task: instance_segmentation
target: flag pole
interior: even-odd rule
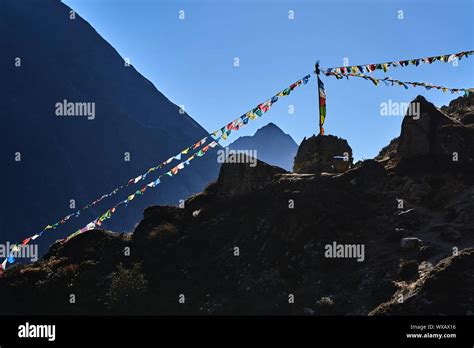
[[[319,121],[319,133],[320,135],[324,135],[321,113],[321,104],[320,91],[319,93],[320,87],[320,81],[319,77],[320,71],[319,64],[319,60],[317,60],[315,64],[315,69],[314,73],[316,74],[317,80],[317,95],[318,101]]]

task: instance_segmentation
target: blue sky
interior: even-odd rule
[[[403,1],[363,0],[357,1],[271,0],[63,0],[94,27],[123,57],[129,57],[132,64],[175,104],[185,106],[186,111],[206,129],[212,131],[239,116],[313,70],[314,62],[319,59],[324,67],[341,66],[345,57],[354,65],[423,57],[474,49],[473,1],[469,0],[409,0]],[[328,134],[336,135],[347,139],[352,148],[356,159],[371,158],[393,138],[399,135],[402,116],[380,116],[380,104],[386,102],[409,102],[420,93],[439,107],[458,96],[435,90],[427,91],[420,88],[373,86],[371,82],[357,78],[338,80],[332,77],[323,77],[327,96],[327,117],[325,127]],[[280,99],[265,116],[239,131],[239,136],[252,134],[270,121],[275,123],[298,142],[317,132],[318,123],[315,79],[313,75],[309,84],[298,89],[288,97]],[[392,69],[386,74],[377,71],[376,76],[387,76],[404,81],[428,82],[455,88],[474,87],[474,56],[460,61],[457,67],[437,62],[431,65]],[[179,20],[179,10],[185,10],[185,20]],[[291,115],[287,111],[290,104],[294,105],[295,113]],[[234,57],[240,58],[240,67],[234,67]],[[290,10],[294,10],[294,20],[289,20],[288,16]],[[399,19],[399,11],[403,11],[403,19]]]

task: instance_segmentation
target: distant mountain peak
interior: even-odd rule
[[[281,130],[277,125],[272,122],[269,123],[262,127],[258,130],[257,131],[257,132],[265,129],[274,129],[278,130],[282,131]]]
[[[271,122],[266,125],[258,129],[254,135],[255,136],[259,134],[272,133],[280,133],[283,135],[288,135],[287,133],[283,133],[285,132],[275,124],[272,122]]]
[[[289,134],[286,133],[274,123],[270,122],[256,131],[254,135],[241,137],[229,145],[229,149],[240,150],[256,150],[258,159],[269,164],[278,166],[287,170],[291,171],[293,166],[293,160],[297,150],[298,145]]]

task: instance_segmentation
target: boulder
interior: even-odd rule
[[[439,130],[442,126],[455,124],[456,122],[445,114],[436,108],[433,104],[428,102],[424,97],[418,96],[410,103],[410,110],[419,110],[419,117],[414,117],[407,114],[404,118],[402,123],[401,132],[397,149],[397,157],[410,158],[421,156],[432,155],[439,153]]]
[[[352,150],[345,139],[330,135],[323,136],[317,135],[303,140],[299,147],[294,161],[293,172],[301,174],[307,174],[327,172],[328,173],[339,173],[344,172],[349,169],[353,162]]]
[[[418,255],[419,260],[423,260],[428,259],[440,253],[441,250],[436,246],[435,245],[427,244],[422,246],[421,246],[419,250],[419,257]]]
[[[402,249],[414,249],[421,245],[422,241],[419,238],[415,237],[405,237],[407,238],[402,238],[400,245]]]

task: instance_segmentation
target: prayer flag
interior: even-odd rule
[[[318,76],[317,78],[318,82],[318,86],[319,104],[319,116],[320,116],[319,120],[320,134],[324,136],[324,130],[323,126],[325,121],[326,115],[326,97],[324,85],[323,83]]]

